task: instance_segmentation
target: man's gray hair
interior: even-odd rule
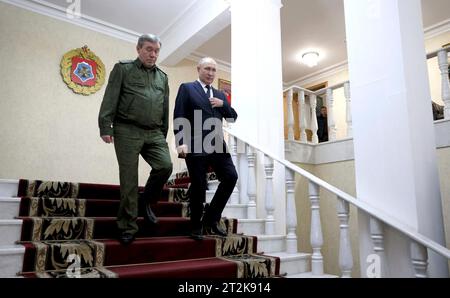
[[[204,64],[208,63],[212,63],[217,65],[217,63],[213,58],[209,57],[204,57],[199,60],[201,61],[199,61],[197,66],[202,66]]]
[[[161,48],[162,44],[161,41],[159,37],[153,34],[144,34],[140,36],[138,40],[137,47],[140,48],[143,46],[144,42],[159,43],[159,44]]]

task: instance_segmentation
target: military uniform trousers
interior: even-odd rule
[[[117,224],[120,231],[130,233],[134,235],[138,230],[137,220],[138,216],[138,202],[139,198],[138,189],[138,172],[139,154],[151,166],[152,170],[145,186],[144,197],[147,203],[154,202],[160,197],[162,189],[172,172],[172,164],[168,147],[165,137],[160,129],[149,130],[141,128],[131,124],[122,124],[116,123],[114,126],[114,145],[119,166],[121,199],[117,219]]]

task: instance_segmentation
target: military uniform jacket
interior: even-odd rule
[[[121,61],[115,65],[111,72],[102,103],[100,109],[98,121],[101,136],[108,135],[113,136],[113,126],[117,123],[128,123],[144,129],[160,129],[166,138],[167,134],[168,124],[169,88],[167,75],[156,66],[150,69],[145,68],[140,59],[133,60]]]

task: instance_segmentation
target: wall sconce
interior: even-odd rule
[[[311,67],[318,66],[319,54],[318,52],[307,52],[302,55],[302,62],[308,66]]]

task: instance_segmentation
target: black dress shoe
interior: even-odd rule
[[[197,229],[192,229],[190,236],[190,238],[194,239],[195,240],[203,240],[203,229],[201,228]]]
[[[226,231],[220,227],[219,223],[217,222],[213,222],[215,223],[206,224],[205,227],[209,233],[225,237],[228,235]]]
[[[121,234],[119,238],[120,243],[122,243],[124,245],[128,245],[134,241],[135,240],[135,236],[133,234],[126,232],[125,232]]]

